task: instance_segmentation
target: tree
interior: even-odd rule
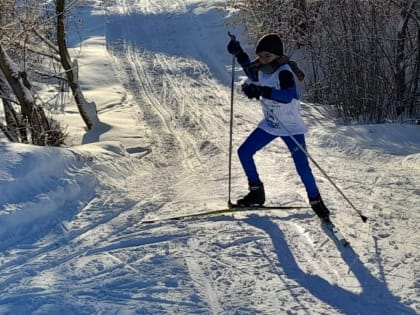
[[[66,40],[65,33],[66,35],[65,26],[65,0],[56,0],[57,28],[57,41],[60,58],[61,63],[67,76],[68,83],[71,89],[80,113],[89,130],[91,129],[94,124],[98,122],[98,118],[96,112],[96,106],[94,102],[88,103],[85,99],[77,79],[78,75],[77,74],[78,68],[76,62],[72,62],[70,55],[67,48]]]
[[[0,77],[0,91],[3,102],[6,121],[6,125],[1,124],[0,127],[10,141],[27,143],[30,142],[39,145],[58,145],[62,143],[64,138],[64,134],[60,128],[49,119],[48,120],[42,107],[36,103],[36,98],[26,70],[21,68],[27,66],[26,62],[29,60],[25,49],[21,48],[26,45],[28,27],[34,22],[34,15],[28,13],[32,8],[28,7],[18,15],[13,3],[9,1],[2,1],[2,15],[0,21],[0,69],[3,77]],[[19,105],[20,112],[16,111],[12,103]],[[18,65],[12,58],[12,57],[20,61]]]
[[[28,142],[44,145],[57,145],[63,143],[64,133],[57,122],[46,117],[43,107],[44,103],[37,95],[30,80],[46,78],[60,82],[67,81],[70,87],[82,118],[89,131],[97,121],[98,122],[95,103],[85,101],[78,79],[77,62],[71,60],[66,43],[65,15],[67,11],[64,0],[55,1],[56,16],[52,13],[50,4],[35,3],[31,1],[22,1],[18,3],[10,0],[0,0],[0,95],[3,101],[6,125],[0,124],[2,130],[11,141]],[[62,72],[56,65],[61,65],[64,69],[65,78],[62,77]],[[44,67],[48,60],[50,65],[56,69]],[[20,112],[16,112],[16,104],[21,108]]]
[[[396,46],[395,63],[395,72],[394,77],[396,89],[396,96],[399,101],[397,108],[397,113],[408,112],[409,116],[416,113],[415,104],[419,90],[420,67],[420,33],[419,14],[420,6],[418,1],[401,1],[401,3],[393,2],[395,6],[399,8],[400,14],[398,21]],[[417,25],[417,35],[414,27],[413,35],[410,34],[410,21],[413,20]],[[407,60],[412,53],[414,57],[412,63],[407,63]],[[414,71],[410,78],[407,73],[410,68]]]

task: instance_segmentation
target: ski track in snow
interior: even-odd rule
[[[30,241],[3,242],[0,260],[0,314],[219,314],[414,314],[420,311],[418,276],[419,257],[418,214],[410,210],[419,206],[418,170],[413,172],[410,162],[420,150],[420,143],[413,141],[413,148],[402,153],[398,147],[384,146],[391,152],[381,152],[381,146],[373,147],[361,131],[359,139],[352,139],[347,127],[337,127],[331,123],[321,123],[319,109],[313,106],[304,106],[306,118],[313,127],[308,135],[308,146],[317,160],[369,218],[369,223],[364,226],[314,168],[320,187],[340,228],[353,245],[353,249],[345,249],[336,244],[309,210],[268,211],[263,214],[237,214],[162,223],[142,224],[143,219],[191,213],[225,207],[227,184],[227,152],[230,96],[228,56],[221,60],[216,59],[218,54],[226,54],[225,46],[217,47],[205,42],[224,35],[222,1],[113,0],[106,2],[106,45],[112,59],[114,71],[127,93],[127,102],[135,107],[145,143],[139,144],[150,150],[146,153],[102,160],[85,161],[95,172],[100,184],[94,195],[72,214],[64,215],[58,224],[45,224],[47,230],[33,230]],[[271,203],[306,204],[305,195],[286,150],[279,140],[255,158],[261,172],[266,176],[267,196]],[[235,95],[235,104],[241,104],[235,113],[235,149],[258,120],[257,107],[240,95]],[[247,184],[237,162],[233,167],[232,190],[235,195],[243,192]],[[363,128],[354,127],[355,134]]]

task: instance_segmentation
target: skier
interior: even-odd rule
[[[231,39],[227,47],[229,53],[234,55],[251,82],[242,85],[242,90],[249,99],[255,98],[261,102],[264,118],[238,149],[239,158],[248,180],[249,186],[249,193],[237,202],[238,206],[264,205],[265,199],[264,183],[261,181],[254,162],[253,155],[279,136],[284,141],[292,156],[297,171],[304,185],[312,208],[321,220],[328,221],[330,213],[323,201],[319,192],[306,155],[293,140],[291,134],[303,148],[306,148],[304,135],[307,128],[300,114],[300,105],[294,76],[303,81],[304,75],[293,61],[283,54],[283,44],[279,34],[269,33],[259,39],[255,50],[257,58],[251,62],[249,56],[244,52],[238,40]]]

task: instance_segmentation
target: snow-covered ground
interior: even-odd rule
[[[0,144],[0,314],[386,314],[420,314],[420,215],[420,148],[419,125],[397,125],[337,126],[323,116],[323,107],[304,104],[304,116],[310,128],[307,138],[309,151],[358,209],[370,219],[365,223],[314,166],[314,171],[324,198],[333,213],[332,217],[351,243],[352,248],[339,247],[326,233],[310,209],[269,211],[144,224],[143,220],[224,208],[228,198],[228,167],[231,57],[226,53],[227,31],[231,30],[241,38],[239,31],[225,26],[230,13],[220,0],[114,0],[110,1],[90,1],[77,11],[83,22],[80,37],[69,38],[80,64],[80,78],[86,97],[97,104],[101,123],[87,134],[70,96],[55,108],[56,117],[68,124],[70,148],[50,148],[8,143],[4,138]],[[281,141],[276,141],[257,155],[256,160],[266,187],[268,204],[307,205],[303,187],[296,175],[289,155]],[[234,105],[234,151],[260,119],[258,104],[243,97],[237,83]],[[232,168],[232,200],[246,193],[246,180],[234,153]],[[236,71],[237,82],[243,73]],[[252,46],[244,46],[251,55]]]

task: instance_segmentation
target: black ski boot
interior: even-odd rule
[[[325,222],[329,222],[330,221],[329,216],[330,216],[330,212],[328,208],[325,205],[320,195],[316,196],[318,197],[313,198],[309,198],[310,204],[313,210],[318,216],[321,220]]]
[[[236,202],[239,207],[256,206],[262,206],[265,202],[265,195],[264,186],[262,182],[258,181],[256,182],[249,183],[249,191],[250,191],[244,198],[240,199]]]

